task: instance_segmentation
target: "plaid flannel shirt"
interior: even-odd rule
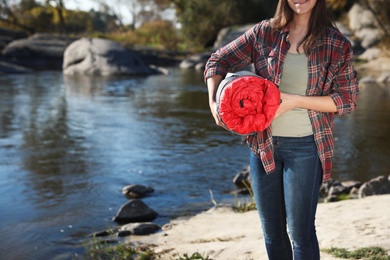
[[[323,182],[330,179],[332,167],[332,160],[334,152],[334,141],[332,132],[334,115],[345,115],[355,110],[359,91],[358,87],[357,74],[353,67],[353,54],[350,41],[334,27],[327,27],[324,34],[312,48],[308,57],[308,82],[306,96],[319,96],[330,95],[337,107],[337,113],[325,113],[312,110],[308,110],[313,129],[314,138],[323,170]],[[270,25],[270,20],[263,20],[230,43],[214,52],[207,62],[204,74],[205,80],[214,75],[226,76],[227,73],[242,70],[253,64],[256,74],[274,82],[278,87],[280,84],[284,61],[290,45],[288,41],[289,27],[279,30],[273,30]],[[267,173],[273,173],[275,166],[273,154],[272,135],[270,127],[263,131],[247,137],[246,142],[253,152],[259,156]]]

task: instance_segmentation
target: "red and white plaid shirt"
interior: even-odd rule
[[[353,54],[350,43],[343,34],[333,27],[327,27],[324,34],[312,48],[308,57],[308,82],[306,96],[319,96],[330,95],[337,107],[338,113],[326,113],[310,110],[308,112],[313,127],[314,137],[317,146],[318,154],[322,164],[323,172],[323,182],[329,180],[332,168],[332,160],[334,152],[334,143],[332,131],[334,115],[345,115],[355,110],[359,92],[357,74],[353,67]],[[204,74],[205,80],[214,75],[220,75],[224,76],[229,72],[234,72],[245,69],[253,63],[256,74],[274,82],[278,87],[280,84],[284,61],[290,45],[287,39],[289,32],[288,26],[282,30],[273,30],[270,25],[270,20],[264,20],[253,27],[235,40],[213,53],[207,63]],[[246,142],[253,152],[259,156],[267,173],[272,173],[275,168],[273,153],[272,137],[271,128],[247,137]]]

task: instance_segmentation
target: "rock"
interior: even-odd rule
[[[242,189],[246,188],[251,185],[250,174],[250,166],[247,166],[245,167],[239,171],[233,179],[233,183],[239,188]]]
[[[9,43],[2,52],[4,57],[17,65],[36,70],[62,70],[63,54],[68,45],[75,40],[75,38],[43,34],[35,34],[29,38],[16,40]]]
[[[220,30],[217,36],[217,39],[214,44],[213,49],[215,50],[220,48],[224,46],[235,39],[240,36],[256,24],[248,24],[246,25],[242,25],[236,26],[238,25],[226,27]]]
[[[128,197],[133,198],[142,198],[148,195],[149,194],[154,192],[154,189],[150,187],[145,186],[136,184],[132,184],[134,185],[129,185],[124,187],[122,190],[122,194],[123,194]]]
[[[32,72],[32,70],[24,67],[13,64],[8,62],[0,61],[0,75],[3,74],[19,74],[28,73]]]
[[[369,61],[376,59],[381,56],[381,50],[378,48],[373,47],[375,48],[370,48],[366,50],[363,54],[359,55],[359,58],[364,60]]]
[[[123,47],[117,42],[105,39],[93,38],[82,38],[73,42],[65,51],[63,65],[63,73],[67,75],[146,75],[157,74],[159,72],[145,65],[135,52]]]
[[[369,196],[375,195],[390,194],[390,174],[389,177],[381,176],[375,178],[365,183],[360,187],[359,192],[359,198],[363,198]]]
[[[123,226],[118,230],[121,231],[129,231],[131,235],[141,235],[139,236],[145,235],[149,235],[161,229],[162,228],[158,225],[151,223],[130,223],[132,224],[127,224]]]
[[[18,31],[2,28],[0,28],[0,50],[1,50],[8,44],[14,40],[23,38],[27,38],[29,36],[25,33],[20,31]]]
[[[120,223],[142,222],[146,222],[154,220],[157,216],[158,214],[144,203],[140,200],[136,199],[127,202],[120,208],[117,214],[113,219],[113,221]]]
[[[362,183],[358,181],[354,181],[350,180],[351,181],[342,181],[341,184],[343,186],[346,188],[346,192],[349,193],[350,193],[352,189],[357,188],[357,189],[361,187]]]
[[[329,179],[326,183],[322,183],[321,187],[320,188],[320,197],[324,198],[327,197],[328,197],[329,191],[333,184],[339,183],[341,182],[338,182],[332,179]]]
[[[128,230],[120,230],[117,232],[117,236],[120,237],[130,236],[131,234],[132,233]]]
[[[328,197],[332,197],[334,196],[336,197],[342,194],[346,194],[350,192],[348,191],[347,190],[345,186],[344,188],[344,186],[340,184],[341,185],[335,185],[330,187],[328,195]]]
[[[360,4],[355,3],[349,11],[348,14],[349,22],[349,26],[354,33],[356,37],[358,37],[361,41],[361,46],[366,49],[372,47],[377,43],[383,38],[383,34],[381,32],[380,27],[377,23],[373,13],[369,10],[367,8],[363,8]]]
[[[91,234],[86,237],[105,237],[110,236],[117,232],[117,230],[102,230],[104,231],[99,231]]]
[[[340,196],[345,195],[349,195],[352,199],[352,192],[354,189],[358,189],[362,184],[361,182],[355,181],[335,181],[331,179],[326,183],[322,184],[320,191],[320,196],[327,202],[333,202],[338,201],[340,200]]]
[[[215,42],[211,51],[193,55],[183,60],[179,65],[180,68],[185,69],[194,69],[199,71],[204,70],[206,62],[209,59],[212,52],[222,47],[238,37],[244,33],[256,24],[247,24],[245,25],[236,25],[224,28],[219,31],[217,38]]]
[[[164,49],[154,48],[143,46],[137,46],[132,49],[141,59],[145,64],[149,66],[154,65],[160,67],[162,66],[167,67],[173,67],[178,66],[179,62],[180,63],[183,56],[187,56],[190,54],[186,52],[185,52],[169,50]]]
[[[362,78],[358,81],[361,83],[374,83],[377,81],[370,76],[366,76]]]
[[[359,194],[359,189],[355,187],[353,187],[350,192],[350,194],[349,194],[351,199],[358,199],[359,197],[358,192]]]
[[[359,4],[355,3],[349,11],[348,13],[349,27],[350,28],[354,31],[358,31],[364,28],[375,28],[375,22],[374,24],[375,19],[374,15],[368,10],[364,8]]]
[[[195,54],[183,60],[179,65],[180,68],[185,69],[191,69],[198,68],[198,69],[203,66],[203,69],[208,59],[210,58],[211,52],[205,52],[203,53]]]
[[[205,68],[205,62],[201,62],[195,65],[195,70],[198,71],[203,71]]]
[[[357,53],[361,53],[361,47],[360,42],[355,41],[356,37],[354,37],[354,33],[344,24],[342,22],[338,22],[336,21],[335,23],[340,32],[351,42],[352,48],[355,54]]]
[[[373,78],[377,79],[384,73],[386,73],[390,71],[390,65],[389,58],[384,56],[385,55],[380,55],[382,56],[378,58],[373,60],[356,66],[356,68],[362,76],[363,75],[368,75]]]
[[[383,37],[379,29],[371,28],[363,28],[355,33],[356,36],[361,39],[361,46],[366,49],[369,48],[373,47],[375,45],[380,42],[380,41]]]
[[[336,20],[336,26],[344,36],[345,36],[350,40],[351,37],[353,37],[353,33],[347,26],[340,22],[337,22]]]
[[[390,83],[390,72],[386,72],[382,74],[381,74],[377,80],[377,82],[382,83]]]

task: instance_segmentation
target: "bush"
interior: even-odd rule
[[[115,32],[108,35],[107,34],[107,38],[120,42],[125,46],[129,47],[136,46],[141,46],[152,47],[157,49],[178,50],[181,40],[177,33],[177,31],[172,23],[167,21],[160,20],[156,20],[145,24],[135,30],[128,30],[124,32]]]

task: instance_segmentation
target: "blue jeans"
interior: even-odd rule
[[[254,196],[261,222],[267,251],[269,260],[316,260],[320,259],[318,242],[315,227],[315,217],[318,200],[319,191],[322,179],[322,167],[318,155],[316,146],[312,135],[305,137],[273,137],[274,155],[276,166],[276,171],[270,174],[266,174],[260,159],[252,152],[250,158],[250,174]]]

